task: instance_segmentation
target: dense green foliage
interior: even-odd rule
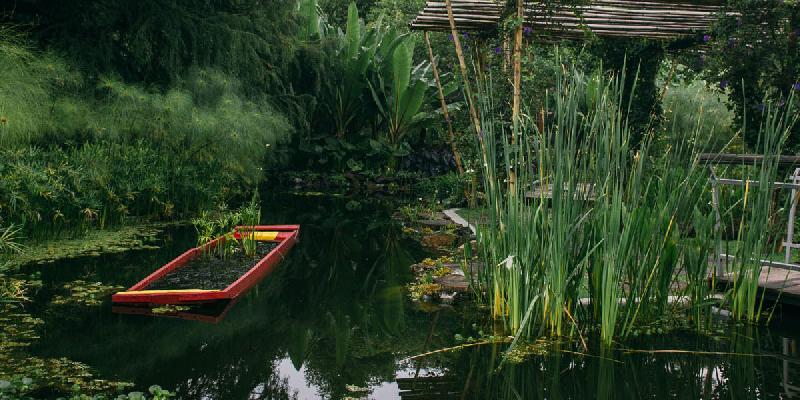
[[[665,93],[663,101],[664,116],[663,129],[656,134],[655,141],[665,149],[675,139],[669,137],[669,132],[687,132],[695,130],[699,130],[696,138],[692,137],[685,138],[685,140],[697,140],[700,150],[706,152],[728,152],[739,153],[745,150],[741,140],[735,140],[734,114],[727,106],[728,97],[723,93],[707,86],[706,82],[689,78],[677,73],[672,82],[667,88],[663,89]]]
[[[291,130],[286,120],[265,101],[247,99],[236,79],[215,71],[193,70],[167,91],[151,90],[104,77],[93,83],[63,60],[51,54],[39,54],[26,48],[23,42],[13,39],[1,41],[0,62],[9,67],[0,71],[0,113],[4,121],[0,127],[1,160],[0,165],[0,221],[19,224],[29,229],[44,230],[87,225],[117,223],[130,216],[162,218],[188,214],[228,201],[250,190],[260,182],[265,159],[271,145],[288,137]]]
[[[365,168],[381,169],[389,164],[396,166],[395,158],[409,155],[412,143],[418,142],[414,136],[424,127],[419,123],[432,115],[425,95],[432,92],[427,62],[415,63],[413,59],[415,37],[379,20],[367,25],[360,17],[354,2],[349,6],[345,29],[340,31],[329,25],[313,5],[316,1],[303,1],[301,5],[307,52],[302,55],[312,67],[295,78],[300,85],[294,87],[290,111],[301,130],[290,145],[294,151],[293,166],[358,171]]]
[[[590,46],[590,50],[597,58],[602,66],[609,71],[624,74],[627,78],[624,83],[624,98],[629,99],[632,106],[623,108],[625,118],[632,132],[631,145],[635,148],[648,131],[658,127],[662,113],[662,108],[659,88],[656,81],[665,51],[663,42],[634,38],[606,38],[593,41]]]
[[[735,112],[737,124],[744,127],[744,138],[747,144],[754,148],[759,141],[759,127],[765,120],[767,107],[785,108],[792,93],[800,95],[800,46],[798,42],[800,35],[800,2],[776,0],[730,0],[729,6],[733,13],[719,20],[713,34],[704,36],[703,40],[708,42],[707,55],[700,55],[697,64],[713,87],[730,93],[729,100],[730,106]],[[787,145],[795,151],[800,143],[800,127],[795,127]],[[784,112],[800,112],[800,106],[796,102],[793,109]]]
[[[293,18],[294,2],[277,0],[166,1],[156,0],[135,1],[85,0],[66,3],[56,0],[38,1],[24,0],[0,5],[0,17],[18,25],[30,27],[31,33],[37,41],[66,55],[90,76],[114,74],[129,82],[142,82],[165,85],[180,79],[192,68],[214,68],[233,75],[246,84],[247,89],[254,92],[271,91],[282,87],[284,74],[293,60],[295,23]]]

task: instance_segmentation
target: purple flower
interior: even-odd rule
[[[452,41],[453,41],[453,36],[451,33],[448,37],[449,40]]]
[[[711,35],[707,34],[705,34],[702,38],[703,42],[709,42],[711,39]]]
[[[729,81],[727,80],[723,80],[719,82],[719,85],[720,89],[724,90],[728,87]]]
[[[797,82],[793,84],[792,87],[793,90],[797,90],[800,91],[800,82]]]
[[[502,52],[502,48],[500,46],[496,46],[494,50],[495,54],[501,54]]]
[[[469,38],[469,34],[466,32],[465,31],[462,35],[462,36],[464,39],[468,39]]]
[[[526,36],[531,34],[533,30],[530,26],[525,26],[523,29],[523,34],[526,35]]]

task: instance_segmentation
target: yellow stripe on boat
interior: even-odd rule
[[[274,231],[258,231],[254,232],[242,232],[243,237],[252,238],[257,241],[272,241],[276,239],[279,233],[280,232]]]
[[[214,290],[192,289],[176,289],[174,290],[151,290],[131,291],[119,292],[115,294],[120,295],[131,295],[154,294],[158,294],[181,293],[207,293],[222,292],[219,290]]]

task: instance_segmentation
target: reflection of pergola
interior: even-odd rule
[[[721,2],[696,0],[679,2],[667,0],[630,1],[622,0],[592,0],[575,4],[558,4],[551,2],[524,0],[524,25],[531,27],[537,36],[580,38],[589,33],[601,36],[628,37],[643,37],[660,39],[673,38],[695,34],[707,30],[721,12]],[[460,30],[483,31],[496,29],[505,15],[511,15],[516,11],[507,9],[505,1],[483,0],[450,0],[456,27]],[[451,29],[445,0],[431,0],[410,24],[412,29],[430,31],[447,31]]]

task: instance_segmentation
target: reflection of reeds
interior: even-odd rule
[[[466,381],[467,372],[472,378],[466,385],[464,398],[522,399],[624,399],[659,398],[713,399],[718,398],[763,398],[780,397],[784,392],[780,377],[783,371],[783,358],[777,355],[782,343],[773,341],[774,336],[759,337],[758,330],[748,326],[731,330],[727,339],[702,335],[688,335],[655,337],[631,344],[643,350],[592,349],[592,353],[584,354],[574,353],[563,343],[552,343],[540,352],[529,354],[522,363],[501,362],[487,346],[476,346],[462,351],[459,365],[452,375]]]
[[[708,208],[708,182],[706,173],[696,161],[696,155],[704,146],[701,139],[702,110],[698,111],[697,126],[689,132],[668,126],[665,136],[672,139],[660,154],[653,152],[652,133],[645,136],[638,148],[631,148],[631,134],[624,116],[628,100],[622,97],[623,78],[610,78],[597,74],[585,75],[575,70],[563,70],[548,107],[553,116],[542,132],[524,123],[515,143],[495,131],[499,125],[488,116],[483,115],[483,140],[488,156],[484,168],[488,225],[478,230],[478,242],[487,266],[481,282],[487,286],[493,317],[504,320],[516,337],[529,338],[546,333],[559,336],[573,333],[582,325],[598,327],[602,342],[608,345],[617,337],[626,337],[641,327],[661,320],[688,306],[693,322],[698,328],[709,321],[710,300],[707,285],[707,260],[716,237]],[[767,184],[749,197],[755,208],[747,207],[739,250],[752,256],[763,246],[771,191]],[[753,320],[758,311],[754,299],[759,269],[743,267],[730,296],[736,317]],[[771,118],[762,131],[765,137],[764,154],[777,155],[789,120],[787,116]],[[758,180],[773,182],[777,171],[772,156],[759,171]],[[511,187],[499,183],[515,172],[518,185]],[[482,91],[480,100],[488,105],[492,102],[490,87]],[[578,306],[589,303],[589,309]]]

